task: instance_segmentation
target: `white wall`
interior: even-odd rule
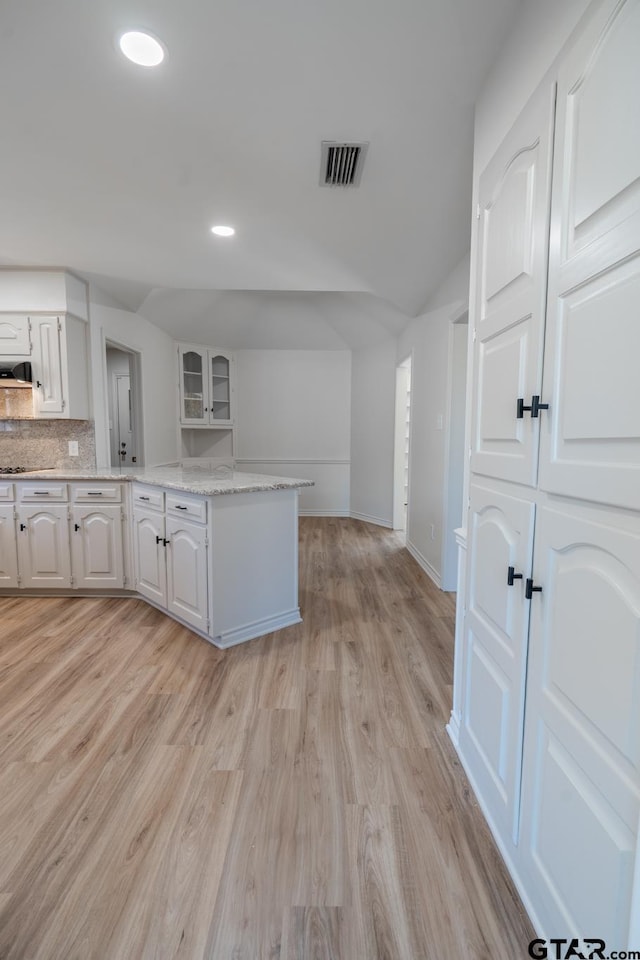
[[[397,342],[394,338],[352,353],[352,389],[351,400],[352,422],[351,472],[351,517],[392,527],[393,514],[394,440]]]
[[[437,584],[441,585],[442,571],[443,531],[445,523],[444,481],[445,471],[445,435],[450,426],[447,422],[450,369],[450,340],[453,336],[452,324],[468,307],[469,258],[465,256],[444,281],[426,306],[423,314],[411,322],[398,341],[397,361],[412,354],[411,439],[409,486],[409,504],[407,528],[407,548]]]
[[[237,392],[236,460],[243,471],[312,479],[317,486],[301,490],[300,510],[303,514],[326,515],[349,515],[349,499],[351,416],[351,353],[347,350],[236,350]]]
[[[169,336],[139,315],[122,309],[98,288],[92,285],[90,289],[90,388],[92,393],[96,433],[96,460],[99,467],[109,465],[108,394],[105,354],[105,340],[139,353],[141,357],[141,397],[143,409],[143,434],[145,465],[176,460],[177,452],[176,362],[175,357],[175,345]]]

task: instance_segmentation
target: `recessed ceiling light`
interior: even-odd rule
[[[127,58],[138,65],[147,67],[159,65],[165,57],[165,51],[163,45],[154,37],[146,32],[136,31],[130,31],[121,35],[119,42],[120,49]]]
[[[211,232],[216,235],[222,237],[229,237],[235,235],[235,230],[233,227],[221,225],[216,225],[211,228]]]

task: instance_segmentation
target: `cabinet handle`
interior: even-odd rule
[[[41,388],[42,387],[42,383],[38,380],[36,380],[36,386],[37,388]]]
[[[90,496],[102,496],[104,492],[100,491],[87,491],[87,495]]]
[[[534,586],[534,582],[532,578],[527,578],[525,584],[525,598],[531,600],[534,592],[542,592],[543,587],[539,586]]]
[[[177,510],[181,510],[184,511],[188,510],[188,507],[180,505],[176,505],[175,507]]]
[[[549,410],[549,404],[540,403],[540,398],[537,394],[532,396],[531,417],[534,418],[538,418],[540,410]]]
[[[38,496],[46,496],[50,495],[50,491],[33,491],[33,495]]]
[[[140,495],[138,499],[144,501],[149,501],[150,499],[150,497],[148,496],[144,496]]]
[[[159,536],[156,536],[156,543],[157,545],[163,542],[163,538]]]
[[[76,531],[77,533],[81,529],[79,524],[75,523],[74,526],[75,533]]]
[[[171,541],[168,539],[164,539],[164,541],[163,542],[165,547],[170,544]]]
[[[509,566],[508,571],[507,584],[510,586],[514,585],[514,581],[518,579],[521,580],[523,579],[523,574],[516,574],[514,566]]]
[[[22,532],[26,530],[27,529],[25,524],[24,523],[20,523],[20,531]]]
[[[516,419],[523,419],[524,415],[524,411],[532,411],[532,406],[528,406],[524,405],[524,398],[517,398],[517,408]]]

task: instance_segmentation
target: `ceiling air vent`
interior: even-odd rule
[[[357,187],[360,182],[364,161],[369,143],[365,142],[346,142],[322,141],[321,148],[321,165],[320,186]]]

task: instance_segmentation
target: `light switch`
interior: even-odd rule
[[[70,457],[75,457],[79,456],[79,446],[78,441],[68,441],[68,452]]]

